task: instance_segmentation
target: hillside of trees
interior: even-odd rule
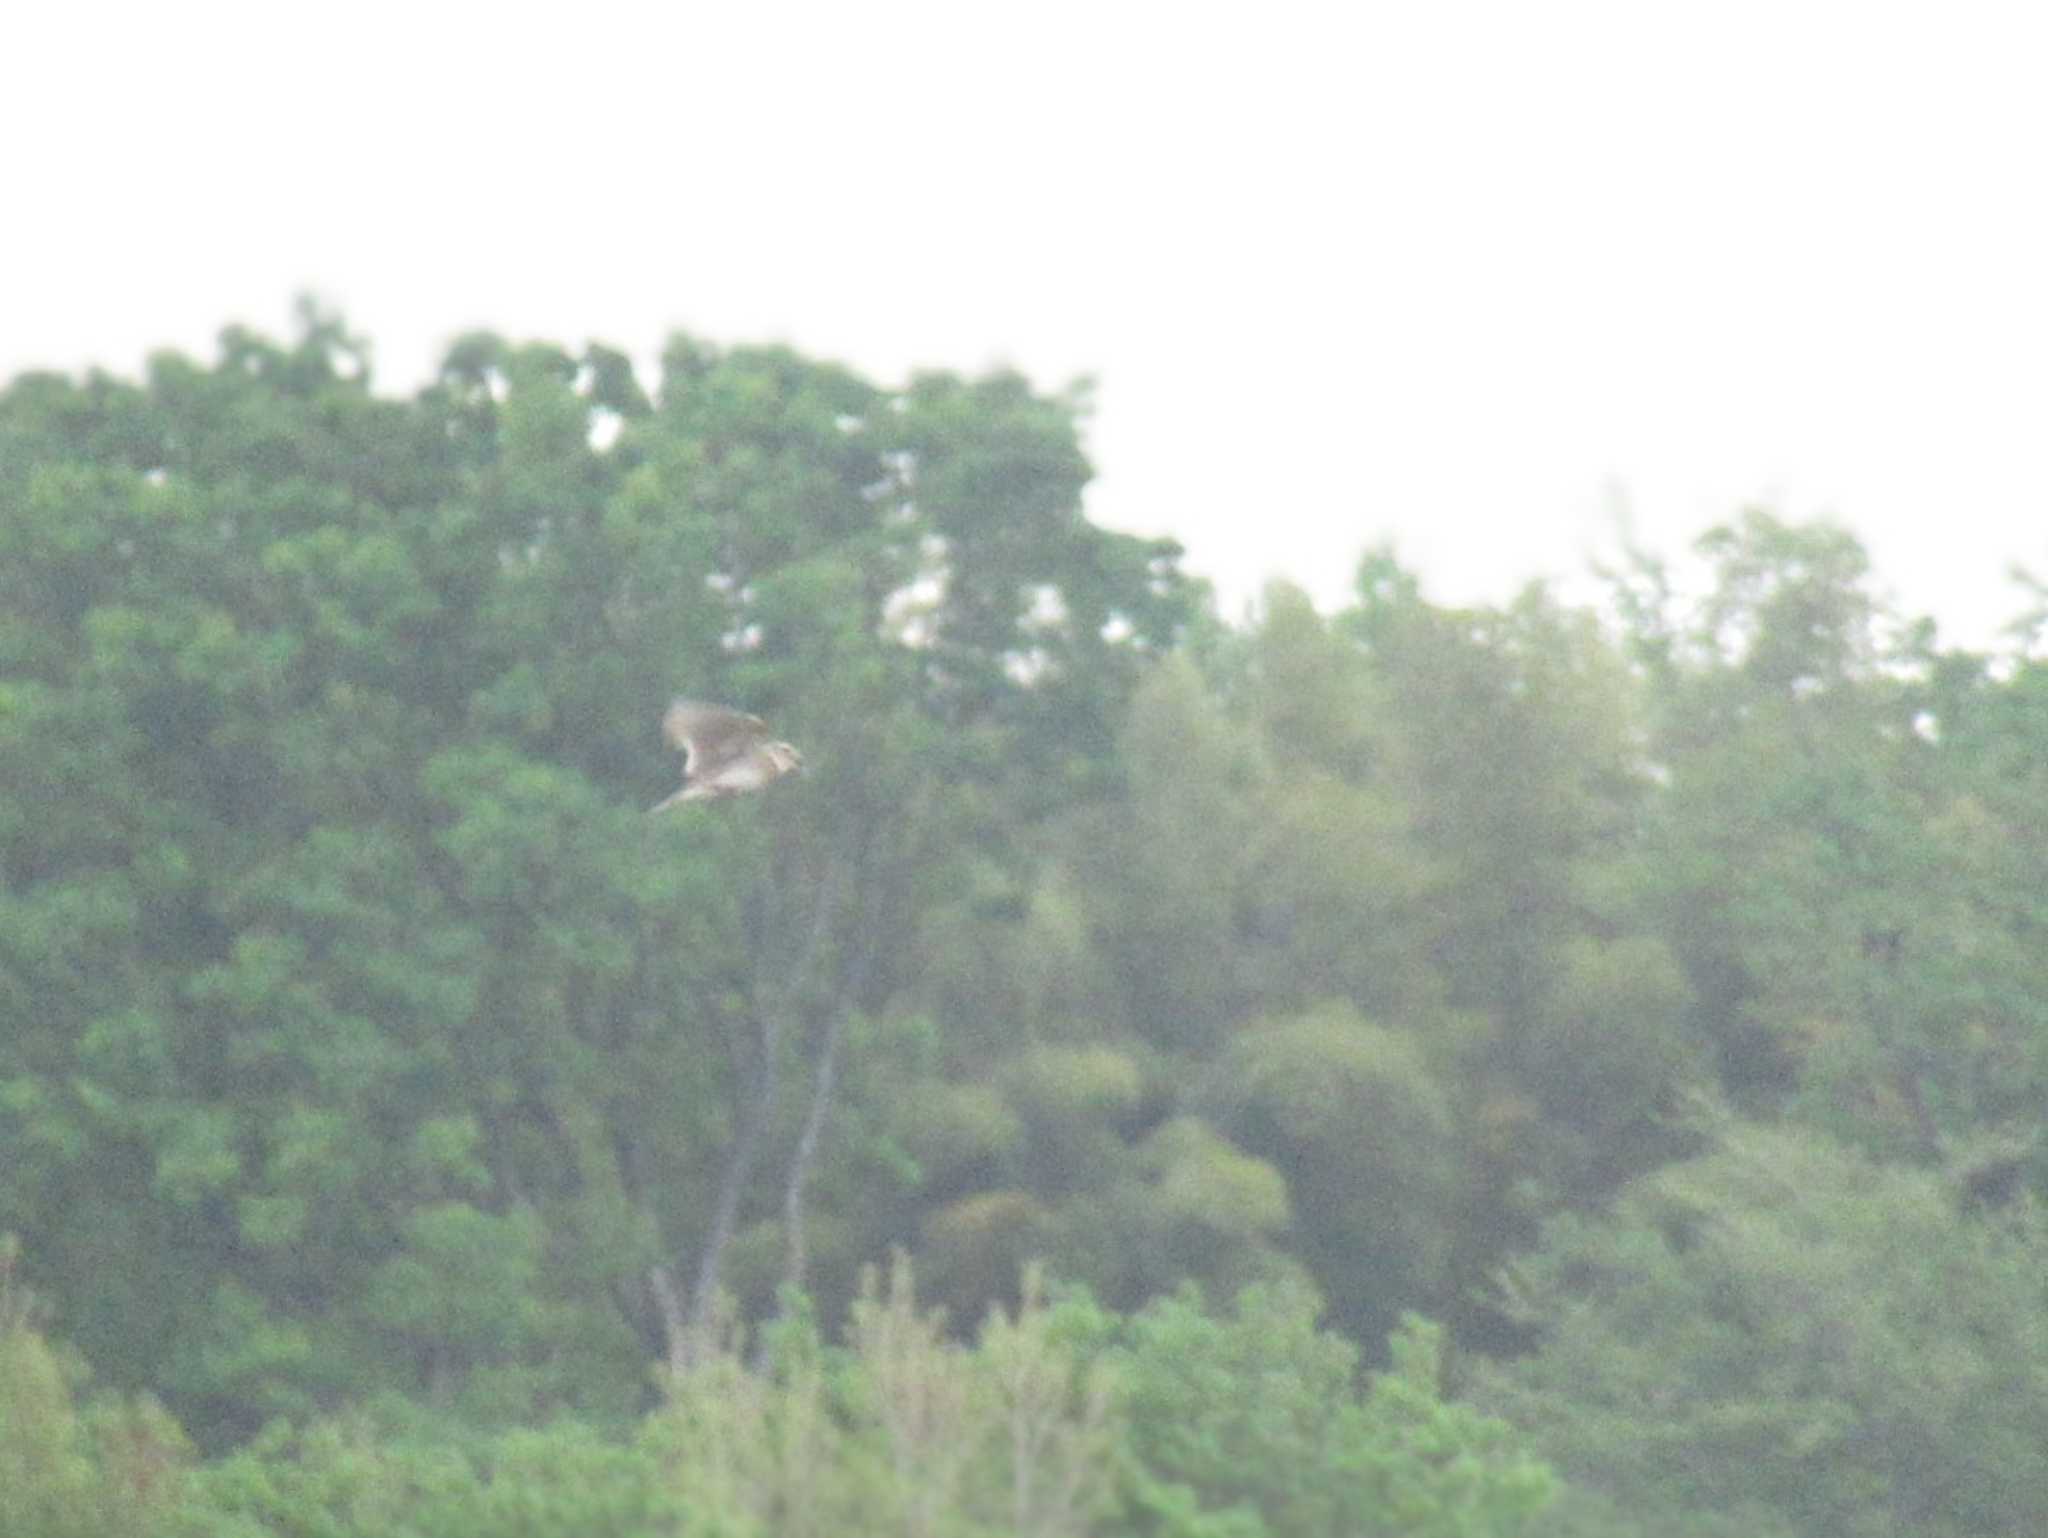
[[[0,1476],[9,1533],[298,1535],[1099,1534],[1875,1538],[2048,1532],[2048,674],[2023,613],[2003,654],[1961,652],[1886,604],[1852,533],[1748,510],[1697,542],[1707,585],[1685,593],[1651,552],[1618,559],[1597,613],[1532,587],[1503,608],[1443,607],[1390,550],[1368,549],[1338,613],[1278,584],[1246,622],[1225,622],[1172,543],[1104,531],[1083,518],[1085,393],[933,372],[894,390],[789,350],[671,341],[650,392],[621,353],[468,335],[413,397],[379,393],[364,340],[311,306],[289,341],[229,329],[213,362],[159,354],[139,380],[26,374],[0,389]],[[679,774],[657,723],[675,693],[754,709],[804,750],[807,771],[766,793],[647,816]]]

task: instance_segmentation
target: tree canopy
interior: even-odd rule
[[[2048,1417],[2033,1359],[2045,1151],[2044,667],[2026,649],[1971,654],[1885,604],[1851,532],[1748,510],[1698,542],[1707,590],[1688,600],[1654,554],[1630,552],[1586,611],[1534,586],[1501,606],[1443,607],[1389,549],[1368,550],[1337,613],[1280,584],[1243,624],[1224,624],[1170,542],[1105,531],[1084,516],[1086,391],[932,372],[894,389],[789,350],[674,338],[646,377],[617,350],[467,335],[411,397],[378,393],[366,340],[312,306],[288,341],[230,328],[212,362],[159,354],[138,380],[25,374],[0,390],[0,1225],[20,1241],[0,1297],[13,1386],[0,1396],[1,1491],[34,1492],[51,1533],[171,1520],[136,1491],[161,1464],[224,1531],[386,1531],[363,1491],[432,1486],[449,1512],[406,1531],[518,1531],[513,1494],[600,1532],[840,1530],[856,1510],[923,1532],[1634,1531],[1994,1534],[2039,1526]],[[757,711],[804,751],[807,773],[759,795],[647,817],[676,779],[658,719],[677,692]]]

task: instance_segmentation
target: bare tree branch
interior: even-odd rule
[[[814,1069],[812,1092],[803,1126],[791,1158],[782,1199],[785,1252],[783,1286],[799,1288],[805,1285],[808,1262],[804,1203],[806,1190],[836,1088],[838,1062],[848,1021],[860,1004],[881,947],[886,919],[893,909],[878,854],[885,825],[900,843],[914,821],[884,821],[872,814],[862,819],[863,833],[854,864],[862,918],[858,943],[826,1002],[825,1022]],[[916,804],[922,808],[929,794],[920,794]]]
[[[688,1338],[709,1328],[720,1284],[723,1260],[737,1222],[738,1212],[762,1140],[772,1119],[779,1091],[781,1045],[786,1023],[801,1011],[809,980],[832,925],[833,914],[848,876],[848,861],[836,858],[815,890],[808,927],[800,951],[775,986],[756,988],[753,1082],[746,1091],[734,1137],[721,1177],[710,1224],[700,1250],[682,1340],[670,1329],[670,1360],[688,1359]]]

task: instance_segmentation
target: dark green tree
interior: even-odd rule
[[[1810,1132],[1764,1130],[1727,1122],[1720,1151],[1643,1180],[1603,1219],[1559,1218],[1539,1251],[1514,1268],[1517,1293],[1543,1331],[1540,1350],[1513,1365],[1479,1369],[1482,1402],[1527,1428],[1566,1478],[1639,1513],[1714,1515],[1745,1530],[1830,1535],[2011,1533],[2036,1526],[2045,1494],[2041,1428],[2048,1423],[2048,1331],[2042,1323],[2043,1230],[2031,1208],[1985,1219],[1966,1212],[1953,1185],[1930,1173],[1875,1164]]]
[[[844,1299],[859,1263],[895,1237],[889,1200],[866,1197],[862,1228],[816,1230],[809,1190],[900,1190],[904,1170],[875,1111],[837,1116],[844,1037],[901,992],[923,914],[977,849],[1005,866],[1054,785],[1085,784],[1144,658],[1169,646],[1186,604],[1169,546],[1100,532],[1079,517],[1078,400],[1034,395],[1020,380],[929,378],[898,394],[778,348],[723,352],[678,338],[650,395],[617,353],[466,336],[415,400],[374,395],[362,342],[311,308],[290,344],[231,330],[214,365],[159,356],[141,384],[28,376],[0,395],[0,768],[0,1132],[10,1153],[0,1206],[110,1380],[164,1386],[207,1441],[390,1386],[485,1420],[569,1405],[617,1414],[644,1393],[640,1364],[707,1308],[741,1237],[778,1252],[755,1295],[815,1275]],[[773,801],[646,821],[676,771],[654,729],[667,695],[682,690],[762,708],[805,746],[814,774]]]

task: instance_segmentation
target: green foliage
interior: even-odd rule
[[[1206,613],[1171,544],[1098,530],[1081,516],[1087,390],[929,373],[893,390],[780,347],[722,349],[677,336],[646,387],[617,351],[465,335],[411,399],[374,393],[365,341],[312,305],[288,342],[230,329],[211,363],[160,354],[137,381],[28,375],[0,389],[0,1215],[109,1397],[79,1409],[69,1355],[17,1330],[14,1481],[39,1522],[140,1522],[121,1479],[186,1481],[157,1393],[210,1453],[190,1531],[1033,1531],[1510,1531],[1542,1482],[1438,1380],[1518,1384],[1531,1430],[1586,1476],[1536,1520],[1554,1531],[1989,1531],[1991,1507],[2029,1512],[2036,1434],[2024,1285],[2048,1178],[2048,904],[2048,669],[2031,656],[1957,653],[1886,607],[1853,535],[1751,512],[1699,542],[1709,585],[1687,601],[1654,557],[1630,553],[1602,618],[1533,588],[1501,607],[1445,608],[1384,549],[1334,615],[1282,584],[1242,626]],[[647,819],[676,770],[655,723],[676,691],[757,708],[804,750],[807,773],[769,794]],[[928,1304],[862,1275],[899,1246],[916,1252]],[[1165,1340],[1202,1368],[1215,1402],[1177,1387]],[[1233,1323],[1184,1302],[1187,1284],[1246,1302]],[[1034,1261],[1103,1300],[1044,1301]],[[1774,1133],[1717,1128],[1697,1108],[1726,1102]],[[1882,1208],[1917,1259],[1876,1258]],[[1754,1150],[1805,1197],[1738,1172]],[[1457,1353],[1403,1317],[1443,1318]]]
[[[27,377],[0,395],[0,1065],[0,1218],[27,1233],[40,1275],[78,1315],[78,1337],[113,1382],[162,1386],[210,1446],[377,1389],[407,1391],[488,1421],[570,1406],[601,1416],[633,1410],[658,1316],[643,1282],[652,1266],[703,1249],[713,1284],[727,1234],[773,1209],[803,1123],[795,1083],[852,1012],[885,1002],[958,835],[1001,846],[1004,761],[1055,787],[1098,773],[1141,657],[1169,645],[1186,607],[1170,546],[1097,531],[1079,518],[1078,398],[1039,397],[1017,379],[928,377],[896,395],[778,348],[719,353],[679,338],[651,400],[616,353],[466,336],[415,400],[373,396],[359,341],[314,309],[290,344],[230,331],[213,367],[163,355],[140,384]],[[680,689],[771,709],[834,795],[787,791],[771,824],[749,807],[648,825],[640,811],[675,773],[655,729],[663,701]],[[842,1291],[887,1236],[888,1200],[871,1197],[862,1243],[826,1250]],[[825,1167],[874,1188],[834,1147]]]
[[[176,1494],[176,1484],[190,1447],[176,1424],[148,1397],[107,1401],[80,1410],[75,1397],[86,1371],[37,1329],[39,1307],[18,1279],[19,1244],[13,1235],[0,1236],[0,1507],[8,1533],[27,1538],[117,1538],[148,1533]]]
[[[668,1538],[708,1530],[695,1521],[695,1505],[680,1495],[655,1458],[571,1424],[544,1431],[513,1431],[473,1445],[396,1440],[364,1421],[342,1421],[295,1433],[280,1424],[233,1454],[198,1471],[183,1502],[160,1529],[170,1538],[490,1538],[545,1538],[569,1532],[601,1538]]]
[[[2033,1530],[2048,1518],[2048,1330],[2042,1308],[2048,1233],[2031,1205],[1986,1222],[1961,1211],[1955,1190],[1929,1174],[1875,1165],[1813,1134],[1728,1125],[1722,1151],[1642,1181],[1604,1219],[1558,1219],[1541,1249],[1514,1268],[1518,1293],[1543,1331],[1541,1350],[1524,1360],[1484,1371],[1485,1400],[1523,1426],[1565,1475],[1635,1511],[1700,1513],[1757,1530],[1816,1534],[1986,1534]]]
[[[1189,1293],[1159,1301],[1132,1320],[1128,1329],[1131,1441],[1130,1500],[1145,1517],[1143,1530],[1162,1534],[1307,1535],[1341,1531],[1467,1538],[1520,1532],[1551,1495],[1551,1480],[1502,1424],[1440,1398],[1441,1331],[1411,1316],[1393,1340],[1393,1365],[1357,1393],[1355,1348],[1315,1325],[1316,1302],[1301,1288],[1247,1289],[1228,1318],[1209,1315]]]
[[[687,1367],[669,1380],[667,1404],[650,1420],[645,1437],[712,1532],[808,1535],[874,1530],[929,1535],[997,1532],[1053,1538],[1099,1531],[1115,1505],[1114,1476],[1122,1434],[1120,1382],[1096,1349],[1111,1323],[1082,1299],[1049,1304],[1035,1268],[1024,1275],[1015,1312],[991,1308],[971,1349],[948,1338],[941,1315],[919,1307],[907,1262],[899,1253],[885,1281],[871,1268],[851,1311],[845,1348],[827,1349],[801,1310],[774,1326],[754,1364],[743,1359],[740,1334],[726,1326],[700,1340]]]
[[[1080,1294],[1049,1300],[1039,1270],[1026,1269],[1016,1310],[991,1308],[970,1346],[949,1338],[940,1315],[920,1307],[900,1254],[885,1282],[869,1271],[841,1347],[827,1347],[800,1296],[750,1356],[730,1319],[715,1322],[667,1381],[664,1403],[629,1435],[605,1435],[575,1421],[479,1435],[358,1413],[295,1430],[280,1421],[232,1453],[188,1471],[176,1427],[148,1404],[96,1414],[90,1436],[74,1412],[53,1352],[26,1326],[7,1335],[12,1373],[0,1391],[10,1437],[0,1450],[11,1531],[326,1538],[459,1538],[575,1532],[620,1538],[869,1532],[1069,1538],[1101,1532],[1396,1533],[1471,1538],[1518,1532],[1549,1494],[1548,1475],[1508,1440],[1503,1426],[1440,1399],[1439,1332],[1411,1319],[1396,1341],[1395,1366],[1358,1392],[1353,1349],[1314,1325],[1314,1301],[1302,1291],[1247,1291],[1231,1318],[1212,1318],[1186,1295],[1122,1321]]]
[[[1221,1057],[1203,1103],[1212,1120],[1248,1152],[1289,1173],[1295,1216],[1294,1245],[1346,1324],[1365,1339],[1381,1339],[1394,1320],[1385,1314],[1396,1301],[1430,1296],[1443,1285],[1451,1247],[1448,1219],[1454,1171],[1449,1107],[1413,1039],[1366,1023],[1345,1006],[1332,1006],[1297,1019],[1255,1023],[1244,1030]]]

